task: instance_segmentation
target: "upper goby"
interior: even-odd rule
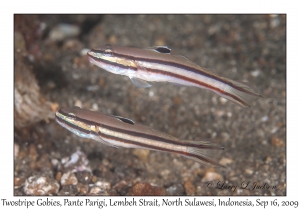
[[[197,65],[183,56],[175,55],[171,55],[171,49],[165,46],[160,46],[143,49],[106,45],[105,46],[97,49],[93,49],[87,53],[90,62],[112,73],[128,76],[137,87],[148,87],[152,86],[147,82],[168,82],[188,86],[194,86],[211,90],[223,97],[238,104],[243,107],[250,107],[249,103],[256,97],[260,97],[262,96],[244,82],[237,82],[217,75]]]

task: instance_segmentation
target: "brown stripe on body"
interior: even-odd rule
[[[120,133],[122,133],[130,135],[147,139],[150,139],[155,141],[162,142],[179,146],[186,146],[195,147],[201,149],[216,149],[220,147],[213,148],[213,146],[209,145],[201,145],[189,143],[185,143],[184,141],[175,141],[165,138],[155,135],[147,134],[135,131],[130,131],[125,129],[109,126],[101,123],[96,123],[96,122],[81,118],[77,116],[74,118],[78,121],[80,121],[90,125],[94,125],[100,127]],[[65,115],[69,115],[68,114],[60,110],[61,114]],[[76,126],[77,129],[77,126],[72,124],[71,125],[72,127]],[[75,117],[73,116],[72,116],[73,118]],[[133,126],[135,125],[130,125]]]
[[[241,100],[241,99],[234,95],[224,91],[221,89],[220,89],[208,84],[195,79],[188,77],[173,73],[165,71],[163,71],[155,69],[146,68],[147,71],[163,75],[165,75],[181,79],[182,80],[188,81],[195,84],[202,86],[220,93],[224,95],[230,96],[231,97],[243,104],[243,105],[248,106],[248,104]]]
[[[201,149],[219,149],[221,148],[216,146],[215,148],[211,145],[204,145],[194,144],[182,141],[175,141],[164,138],[159,136],[148,134],[138,132],[134,131],[131,131],[119,128],[106,125],[103,124],[99,124],[98,126],[106,129],[120,133],[122,133],[133,136],[143,138],[148,139],[159,142],[163,142],[168,144],[172,144],[178,146],[184,146],[193,147]]]
[[[136,145],[144,148],[149,149],[161,151],[170,152],[180,154],[186,156],[194,157],[202,161],[217,165],[219,165],[218,163],[212,160],[206,158],[202,156],[194,154],[181,151],[178,151],[155,146],[142,143],[134,141],[132,141],[125,139],[120,138],[111,136],[102,133],[100,134],[99,134],[102,138],[107,139],[114,141],[122,142],[123,143]]]

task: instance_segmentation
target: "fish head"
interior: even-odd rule
[[[84,117],[84,113],[82,113],[82,109],[78,107],[75,107],[71,108],[63,108],[56,112],[55,117],[58,124],[77,135],[84,138],[90,138],[91,136],[91,124],[85,120],[80,116],[83,115]]]
[[[121,56],[123,55],[118,54],[118,48],[117,46],[105,45],[105,46],[91,50],[87,53],[89,61],[99,67],[105,70],[115,74],[126,75],[130,70],[134,70],[136,67],[136,65],[133,59],[127,57]]]

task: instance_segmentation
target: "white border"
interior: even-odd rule
[[[28,1],[7,2],[1,4],[1,52],[1,81],[0,86],[2,106],[1,131],[2,131],[0,152],[1,178],[1,182],[0,199],[6,199],[13,200],[24,199],[37,201],[38,197],[13,197],[13,191],[12,187],[13,181],[13,140],[14,136],[13,129],[13,47],[13,14],[18,13],[125,13],[205,13],[255,13],[287,13],[287,69],[290,69],[287,73],[287,179],[287,197],[231,197],[235,200],[242,200],[249,199],[254,201],[259,198],[268,201],[276,199],[281,200],[299,200],[299,193],[300,186],[298,178],[300,173],[298,155],[300,150],[299,143],[299,104],[299,78],[299,18],[296,1],[261,1],[256,0],[242,2],[237,0],[233,1],[156,1],[148,1],[144,2],[138,1],[86,1],[82,2],[70,1],[38,1],[26,0]],[[206,200],[218,199],[219,197],[202,197]],[[63,201],[64,198],[56,197],[52,199]],[[228,197],[220,197],[224,200],[228,199]],[[30,209],[40,209],[36,206]],[[70,207],[69,209],[73,209],[77,207]],[[118,197],[111,198],[118,200]],[[196,199],[202,199],[200,196]],[[140,208],[139,206],[132,209]]]

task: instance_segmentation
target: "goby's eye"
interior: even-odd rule
[[[76,119],[76,115],[73,113],[68,113],[68,117],[72,119]]]
[[[112,56],[112,50],[111,49],[108,49],[104,50],[103,54],[105,55],[103,56]]]

